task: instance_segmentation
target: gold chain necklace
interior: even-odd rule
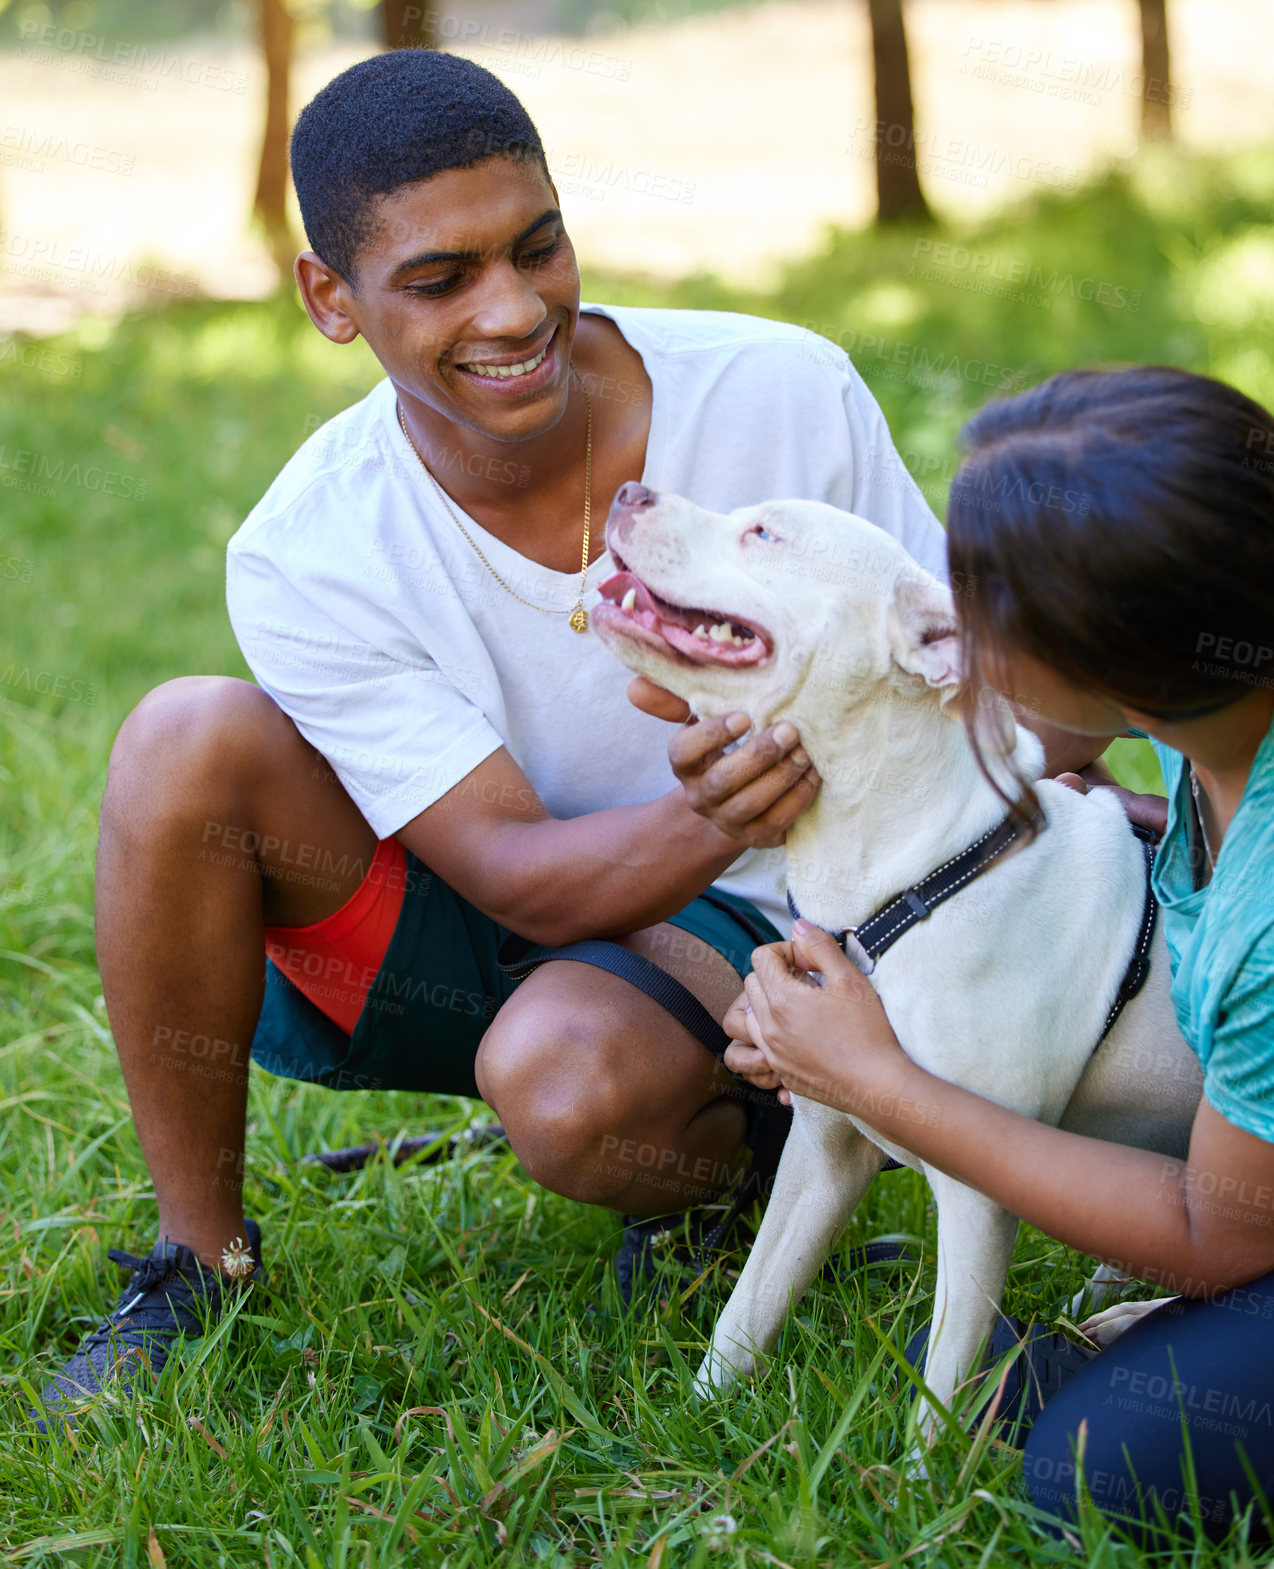
[[[397,404],[398,422],[407,442],[430,481],[447,512],[489,573],[504,590],[521,603],[543,613],[569,616],[568,626],[577,633],[587,632],[589,624],[588,616],[582,604],[589,558],[591,519],[591,471],[593,447],[593,435],[591,401],[586,389],[580,381],[586,404],[586,460],[584,522],[580,587],[575,605],[568,611],[539,606],[525,599],[510,587],[493,568],[452,507],[446,494],[426,463],[407,429],[401,403]]]

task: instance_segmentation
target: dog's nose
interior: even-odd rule
[[[615,497],[615,505],[635,510],[653,505],[657,499],[657,494],[638,482],[630,481],[621,486]]]

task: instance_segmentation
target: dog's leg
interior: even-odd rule
[[[924,1380],[934,1399],[947,1407],[961,1381],[974,1370],[979,1349],[989,1337],[1000,1303],[1018,1225],[1017,1219],[983,1195],[945,1175],[930,1169],[926,1173],[936,1197],[938,1212],[938,1264],[935,1303]],[[921,1414],[920,1429],[925,1438],[931,1438],[937,1418],[928,1401]]]
[[[753,1370],[758,1357],[770,1349],[778,1335],[791,1302],[799,1298],[825,1260],[837,1235],[842,1231],[886,1157],[841,1114],[812,1102],[796,1100],[794,1119],[762,1224],[741,1276],[715,1328],[711,1347],[696,1377],[695,1388],[701,1397],[729,1387],[736,1378]]]

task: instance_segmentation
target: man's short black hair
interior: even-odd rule
[[[471,61],[434,50],[412,48],[389,51],[357,63],[330,81],[301,112],[291,138],[291,169],[310,246],[327,265],[353,286],[357,284],[357,254],[375,231],[369,208],[374,198],[446,170],[470,166],[492,156],[546,159],[539,135],[521,102],[496,76]]]

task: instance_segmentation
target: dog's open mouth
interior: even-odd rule
[[[687,660],[731,666],[755,665],[766,661],[770,651],[768,639],[760,628],[716,610],[675,605],[654,595],[638,577],[625,568],[599,586],[603,601],[597,608],[610,623],[643,640],[659,640]]]

